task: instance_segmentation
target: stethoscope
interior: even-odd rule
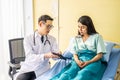
[[[51,44],[49,40],[48,41],[48,37],[49,36],[45,35],[46,37],[46,41],[45,39],[44,46],[45,46],[47,42],[48,42],[48,43],[51,47]],[[35,36],[35,32],[38,30],[34,31],[33,39],[34,47],[36,45]]]
[[[59,59],[65,59],[63,60],[69,59],[71,58],[65,57],[60,54],[52,53],[55,55],[57,55],[61,58]],[[47,42],[48,42],[48,43],[50,46],[51,48],[51,44],[49,40],[48,41],[48,37],[49,36],[45,35],[46,37],[46,41],[45,39],[44,46],[45,46]],[[36,45],[35,38],[35,32],[38,30],[34,31],[33,39],[34,47]]]

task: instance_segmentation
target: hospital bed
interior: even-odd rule
[[[105,57],[107,60],[107,67],[103,75],[102,80],[120,80],[119,76],[120,78],[120,69],[119,71],[118,66],[120,63],[120,44],[112,42],[106,41],[105,40],[106,49],[108,53],[107,52],[107,56],[106,54]],[[50,70],[46,72],[42,75],[37,78],[36,80],[43,80],[41,79],[45,80],[49,80],[49,78],[50,78],[56,74],[61,71],[61,69],[65,67],[70,61],[71,56],[72,58],[72,55],[69,51],[69,47],[63,54],[64,57],[68,57],[69,59],[67,60],[62,59],[58,59],[54,65]]]

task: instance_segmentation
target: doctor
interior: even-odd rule
[[[24,45],[25,53],[26,57],[24,62],[21,65],[21,67],[19,73],[17,73],[16,78],[15,80],[34,80],[34,79],[48,70],[49,70],[50,66],[49,62],[49,58],[57,58],[58,56],[51,53],[59,53],[59,51],[57,43],[55,38],[49,35],[48,34],[53,27],[52,23],[53,19],[50,16],[46,15],[42,15],[38,20],[38,30],[36,31],[32,34],[28,36],[24,39]]]

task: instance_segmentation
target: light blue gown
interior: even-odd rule
[[[106,64],[103,63],[101,58],[100,60],[99,60],[88,65],[81,69],[76,63],[73,58],[71,62],[72,63],[70,63],[65,67],[61,70],[61,72],[56,75],[52,78],[49,80],[101,80],[103,74],[106,68]],[[80,60],[84,62],[89,60],[96,56],[98,53],[102,52],[103,54],[107,52],[106,51],[102,37],[98,34],[93,34],[95,35],[90,35],[88,39],[84,42],[83,41],[81,37],[77,37],[73,38],[70,52],[74,54],[77,54],[79,59]]]

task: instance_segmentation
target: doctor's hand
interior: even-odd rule
[[[62,54],[62,52],[60,50],[58,54]]]
[[[58,56],[53,54],[54,53],[49,52],[49,53],[44,54],[44,58],[58,58]]]

